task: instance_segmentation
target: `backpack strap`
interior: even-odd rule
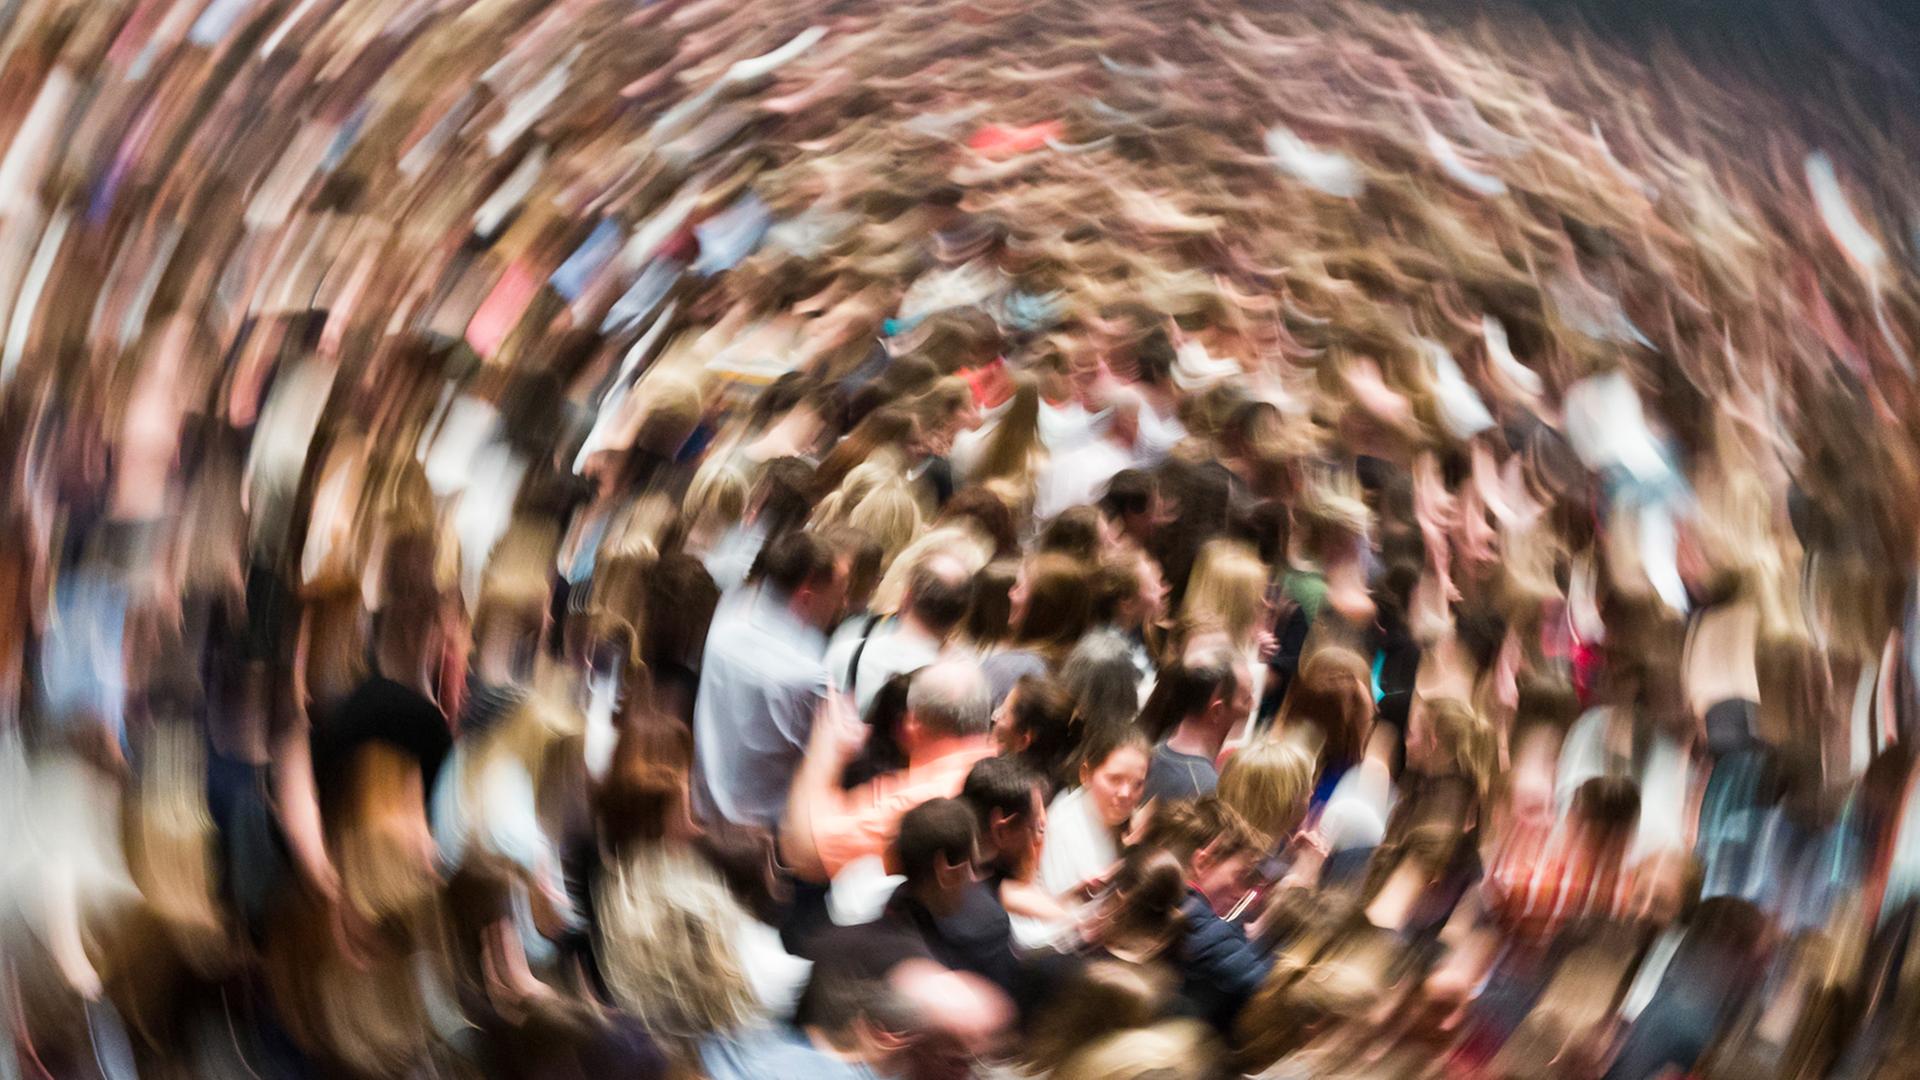
[[[850,694],[854,693],[857,683],[857,674],[860,662],[876,628],[886,616],[876,613],[868,616],[857,644],[850,657],[844,680],[846,691]]]

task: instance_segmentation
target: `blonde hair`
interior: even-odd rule
[[[758,1008],[743,964],[731,941],[731,926],[750,918],[716,872],[693,854],[658,845],[642,846],[618,862],[598,889],[596,900],[605,978],[617,1001],[645,1024],[653,1036],[685,1052],[707,1034],[731,1030],[757,1016]]]
[[[731,454],[715,454],[701,465],[693,477],[684,502],[684,520],[690,530],[710,529],[720,531],[737,524],[744,518],[751,495],[752,481],[740,458]]]
[[[1491,724],[1464,702],[1452,697],[1422,703],[1435,741],[1456,773],[1472,782],[1478,795],[1484,801],[1494,778],[1498,754],[1496,734]]]
[[[923,509],[904,473],[903,463],[897,452],[889,448],[877,451],[873,457],[852,469],[840,486],[822,501],[810,519],[809,528],[819,530],[843,526],[873,539],[881,549],[881,573],[919,536],[926,523]]]
[[[1117,1033],[1099,1039],[1066,1061],[1053,1075],[1059,1080],[1203,1080],[1214,1075],[1219,1056],[1217,1045],[1206,1026],[1196,1021],[1179,1020]]]
[[[903,479],[894,479],[875,489],[851,509],[846,524],[851,528],[877,541],[881,548],[881,568],[883,573],[906,547],[919,535],[925,524],[921,508],[911,489]]]
[[[1244,648],[1253,642],[1264,616],[1269,570],[1250,546],[1234,541],[1216,540],[1208,543],[1201,550],[1189,578],[1182,614],[1189,629],[1217,629],[1225,632],[1237,648]]]
[[[1300,823],[1313,789],[1316,761],[1315,748],[1299,733],[1289,733],[1253,742],[1230,757],[1219,774],[1217,793],[1220,800],[1242,816],[1251,827],[1277,843],[1291,836]]]
[[[987,438],[971,477],[975,481],[1001,480],[1023,489],[1031,486],[1036,455],[1044,452],[1039,435],[1040,393],[1038,382],[1024,377],[1017,383],[1013,395],[993,431]]]
[[[352,766],[352,797],[334,834],[344,899],[367,924],[411,931],[434,904],[438,883],[432,866],[420,857],[416,837],[426,829],[423,789],[429,778],[421,777],[418,762],[395,747],[372,742],[360,750]]]
[[[1117,1033],[1146,1026],[1162,1011],[1170,990],[1166,973],[1159,969],[1108,960],[1089,963],[1072,982],[1071,991],[1054,997],[1048,1002],[1028,1046],[1028,1059],[1035,1068],[1048,1075],[1096,1041]]]
[[[223,951],[225,933],[215,903],[214,864],[214,824],[207,805],[204,784],[196,782],[207,773],[203,743],[186,724],[171,722],[158,725],[152,732],[141,768],[141,778],[127,845],[129,869],[153,913],[181,953],[203,970]]]

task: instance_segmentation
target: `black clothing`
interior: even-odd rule
[[[317,723],[309,736],[317,792],[323,813],[329,816],[345,793],[358,752],[369,744],[382,743],[407,755],[420,765],[424,794],[430,799],[433,785],[452,746],[451,732],[439,707],[418,692],[391,679],[376,675],[367,679],[333,709],[325,721]]]

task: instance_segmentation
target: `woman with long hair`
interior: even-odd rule
[[[1319,741],[1320,784],[1315,798],[1322,799],[1342,773],[1360,760],[1373,726],[1375,708],[1370,687],[1370,669],[1360,654],[1341,648],[1325,648],[1308,657],[1288,691],[1276,724],[1276,734],[1283,735],[1301,727],[1311,729]]]
[[[1038,465],[1046,453],[1040,435],[1041,392],[1039,384],[1029,378],[1016,382],[1013,394],[994,422],[967,474],[970,481],[997,484],[1019,494],[1017,501],[1022,507],[1030,505]]]

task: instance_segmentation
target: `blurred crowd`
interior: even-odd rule
[[[1644,52],[1515,10],[1459,18],[1358,3],[604,0],[20,0],[0,7],[0,799],[0,1078],[575,1077],[773,1078],[1898,1077],[1920,1050],[1920,762],[1920,442],[1911,353],[1920,324],[1910,130],[1864,102],[1861,23],[1847,64],[1763,68],[1662,43]]]

